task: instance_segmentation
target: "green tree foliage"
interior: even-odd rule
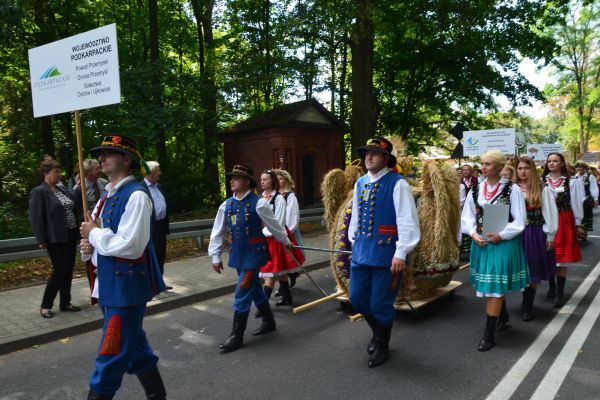
[[[588,6],[583,2],[575,1],[564,19],[547,30],[548,35],[556,40],[558,45],[556,55],[553,59],[552,63],[556,70],[557,83],[546,88],[548,96],[557,99],[552,103],[554,108],[563,107],[562,133],[565,144],[574,149],[576,153],[582,154],[588,151],[589,142],[593,136],[600,134],[600,6],[592,1]]]
[[[441,131],[440,127],[449,127],[451,121],[461,119],[471,127],[469,115],[476,115],[487,109],[495,109],[495,95],[505,95],[514,105],[527,104],[530,98],[542,99],[542,95],[518,70],[519,58],[525,56],[537,60],[550,58],[554,49],[553,40],[538,33],[539,25],[555,19],[560,10],[553,3],[541,1],[464,2],[459,0],[398,2],[382,1],[375,18],[377,31],[375,77],[381,107],[380,130],[392,134],[397,134],[413,143],[434,141]]]
[[[70,113],[33,119],[27,55],[28,49],[111,23],[117,23],[122,103],[82,111],[84,149],[92,148],[105,134],[117,132],[136,138],[145,159],[161,161],[164,173],[162,179],[173,212],[215,206],[221,199],[222,147],[217,134],[245,118],[290,101],[317,97],[344,121],[354,125],[344,144],[363,145],[365,138],[375,133],[398,135],[408,140],[412,152],[417,152],[419,145],[443,143],[442,133],[459,119],[474,128],[492,123],[492,119],[482,117],[483,112],[495,109],[494,96],[503,94],[516,105],[525,103],[529,97],[543,98],[516,69],[521,56],[537,60],[550,59],[555,49],[555,37],[539,34],[548,26],[556,26],[566,1],[542,1],[508,0],[469,2],[457,0],[421,0],[406,2],[387,0],[109,0],[0,0],[0,193],[0,201],[11,204],[3,209],[26,216],[27,194],[36,182],[36,169],[41,155],[47,152],[58,158],[69,174],[75,164],[74,124]],[[588,99],[597,97],[597,92],[591,91]]]

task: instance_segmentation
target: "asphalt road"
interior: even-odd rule
[[[160,367],[170,399],[397,399],[600,399],[600,327],[598,321],[600,305],[600,232],[581,246],[585,260],[570,269],[566,291],[572,300],[559,312],[544,298],[546,286],[541,286],[536,299],[535,319],[527,324],[519,318],[520,292],[508,296],[511,328],[496,335],[497,347],[483,354],[475,350],[485,325],[485,306],[468,284],[457,289],[453,298],[444,298],[426,307],[415,318],[409,313],[399,313],[392,335],[390,361],[383,367],[367,369],[366,345],[369,338],[369,329],[363,321],[351,322],[336,300],[295,316],[288,308],[274,310],[279,329],[276,333],[256,338],[247,333],[245,348],[222,356],[216,347],[228,334],[231,324],[232,294],[146,318],[145,327],[151,344],[160,358]],[[97,331],[0,357],[0,400],[43,399],[84,399],[101,332]],[[144,399],[142,389],[134,376],[126,376],[116,399]],[[296,304],[301,304],[319,297],[319,293],[306,278],[301,278],[294,290]],[[327,289],[333,290],[334,283],[328,268],[311,273]],[[454,278],[467,283],[467,272],[463,271]],[[259,320],[250,319],[248,332],[259,325]],[[600,219],[596,213],[595,226],[600,231]]]

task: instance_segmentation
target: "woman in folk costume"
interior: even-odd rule
[[[521,236],[532,282],[524,291],[521,309],[523,322],[533,320],[533,305],[537,287],[542,280],[547,281],[554,279],[556,272],[556,259],[554,251],[554,240],[558,226],[558,212],[554,198],[549,188],[542,184],[533,159],[527,156],[519,157],[517,168],[517,183],[525,197],[527,213],[527,226]]]
[[[281,298],[276,304],[276,306],[286,306],[292,304],[292,297],[289,284],[288,274],[298,271],[300,267],[286,252],[284,246],[275,240],[267,227],[263,227],[263,233],[267,240],[270,258],[267,262],[260,270],[259,276],[265,280],[264,289],[268,299],[271,296],[276,280],[278,280],[282,294]],[[261,175],[260,182],[263,192],[262,197],[271,204],[276,219],[282,227],[286,227],[286,203],[284,197],[279,194],[279,182],[277,176],[273,170],[266,170]],[[304,258],[301,252],[296,250],[292,250],[293,255],[300,263],[304,262]],[[297,246],[297,242],[288,229],[288,235],[293,244]]]
[[[286,207],[286,226],[293,234],[299,246],[304,246],[299,228],[300,215],[299,204],[298,200],[294,192],[294,182],[288,171],[281,169],[274,169],[278,179],[280,195],[285,199]],[[294,287],[298,276],[299,276],[299,272],[294,272],[289,274],[288,273],[290,287]],[[279,290],[275,292],[275,297],[280,297],[285,293]],[[294,262],[287,253],[285,254],[289,261]]]
[[[584,190],[583,183],[578,179],[570,179],[565,160],[561,153],[549,153],[543,173],[543,179],[555,199],[559,214],[558,230],[555,239],[555,249],[557,265],[557,278],[549,280],[550,286],[547,296],[549,298],[555,298],[554,307],[558,308],[564,305],[564,288],[566,281],[567,269],[564,263],[579,262],[582,258],[578,241],[577,242],[578,233],[584,233],[582,226]]]
[[[575,168],[577,172],[574,178],[580,179],[584,186],[585,197],[583,204],[583,214],[582,225],[587,233],[588,232],[593,231],[593,208],[598,205],[599,190],[597,181],[594,175],[590,173],[588,165],[585,163],[580,161],[575,164]]]
[[[473,239],[470,258],[470,279],[477,292],[477,296],[486,298],[487,321],[484,335],[478,346],[479,351],[488,351],[495,345],[495,332],[503,309],[501,324],[505,324],[508,318],[505,311],[504,298],[507,292],[525,289],[529,283],[529,273],[520,237],[521,232],[525,229],[526,221],[525,201],[522,192],[513,186],[512,182],[500,178],[499,174],[505,163],[505,156],[499,150],[491,150],[482,156],[482,171],[486,178],[469,192],[462,213],[461,220],[462,232],[469,235]],[[499,233],[489,233],[484,237],[482,231],[484,208],[485,204],[509,204],[510,210],[506,226]]]

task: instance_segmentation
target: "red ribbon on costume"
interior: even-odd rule
[[[90,289],[90,295],[93,293],[96,276],[96,268],[93,264],[91,256],[87,262],[88,274],[88,281]],[[103,197],[102,197],[97,206],[97,210],[96,217],[93,223],[96,223],[99,217],[97,216],[101,215],[104,206],[108,196],[107,194]],[[95,298],[90,296],[90,304],[93,305],[99,301]]]

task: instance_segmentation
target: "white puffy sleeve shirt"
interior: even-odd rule
[[[283,228],[286,223],[286,208],[285,199],[280,194],[276,196],[274,204],[275,208],[274,212],[274,216],[279,225]],[[267,237],[274,236],[268,226],[263,227],[263,234]],[[271,208],[270,200],[266,200],[263,196],[261,199]],[[274,190],[270,196],[274,196],[276,193]],[[257,212],[258,210],[258,204],[257,206]]]
[[[396,214],[396,222],[398,234],[398,239],[396,243],[396,249],[394,257],[405,260],[407,256],[418,244],[420,240],[420,231],[419,220],[412,191],[409,185],[405,179],[401,179],[394,185],[393,196],[393,201]],[[354,193],[355,193],[352,204],[352,214],[348,232],[349,232],[349,239],[353,244],[355,233],[357,228],[358,202],[356,194],[358,191],[355,183]],[[378,173],[373,175],[369,173],[370,182],[375,182],[387,173],[391,173],[389,169],[385,168]]]
[[[525,199],[520,189],[516,186],[512,188],[510,195],[510,212],[513,218],[513,222],[509,222],[499,234],[503,241],[512,239],[518,235],[525,229],[526,223],[526,216]],[[473,199],[473,190],[471,190],[467,196],[461,215],[461,222],[462,232],[470,236],[477,231],[477,220],[474,200]],[[484,186],[487,181],[485,181],[480,184],[478,192],[478,203],[482,206],[491,202],[484,198]],[[497,185],[502,185],[498,190],[498,194],[502,191],[507,181],[501,178]],[[489,190],[492,191],[497,187],[489,185]]]
[[[128,259],[136,259],[140,257],[148,244],[150,237],[150,226],[153,207],[149,197],[144,191],[135,191],[131,195],[126,205],[116,233],[109,228],[96,228],[92,229],[89,235],[89,242],[94,247],[94,251],[92,255],[92,261],[97,267],[97,254]],[[107,186],[108,192],[108,199],[117,193],[118,188],[135,178],[132,176],[121,181],[116,187]],[[95,220],[99,215],[98,204],[92,212],[92,218]],[[90,257],[82,255],[84,261]]]
[[[221,255],[223,251],[224,238],[227,230],[226,220],[225,219],[226,201],[220,205],[215,219],[208,248],[208,254],[212,257],[212,261],[215,265],[221,262]],[[287,233],[279,223],[272,211],[271,206],[267,200],[260,198],[256,207],[256,211],[259,217],[272,234],[276,240],[284,244],[290,243]],[[243,198],[250,194],[248,191]]]
[[[140,257],[148,244],[150,239],[150,228],[153,206],[150,197],[144,192],[139,190],[132,193],[124,208],[116,233],[109,228],[95,228],[91,230],[88,239],[94,250],[91,258],[94,265],[98,267],[97,257],[99,253],[105,256],[118,257],[128,259],[136,259]],[[113,188],[110,183],[106,188],[108,192],[108,199],[116,194],[119,188],[135,178],[130,175]],[[95,220],[100,212],[97,204],[92,214],[92,219]],[[93,297],[99,297],[97,281],[94,286]],[[82,260],[87,261],[89,256],[82,254]]]
[[[464,205],[466,198],[466,188],[464,184],[460,182],[459,187],[459,199],[461,207],[463,205]]]
[[[548,241],[553,241],[557,231],[558,227],[558,210],[553,195],[548,187],[544,187],[541,195],[542,197],[542,213],[545,222],[543,226],[543,231],[546,233]]]
[[[591,174],[590,174],[588,180],[589,178],[590,189],[590,193],[594,200],[598,201],[600,191],[598,186],[598,182],[595,176]]]
[[[299,204],[297,198],[294,193],[295,192],[290,192],[287,197],[286,202],[286,225],[292,233],[296,228],[298,228],[300,216],[299,208]]]
[[[570,197],[571,207],[573,211],[575,220],[577,226],[581,225],[583,217],[583,202],[585,198],[585,188],[583,182],[579,179],[569,179],[570,187]]]

